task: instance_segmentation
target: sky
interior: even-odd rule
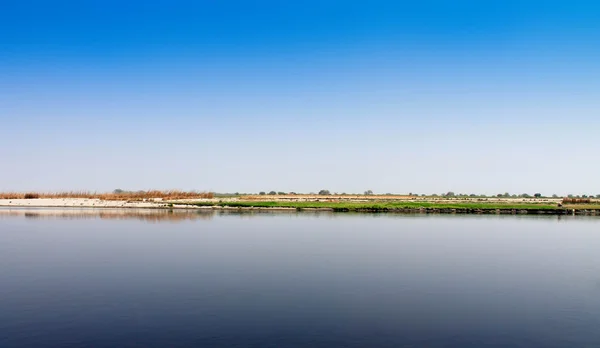
[[[479,193],[600,194],[600,3],[593,1],[401,1],[397,0],[293,1],[4,1],[0,13],[0,191],[114,190],[179,189],[224,192],[290,191],[315,192],[325,188],[332,192],[421,193]]]

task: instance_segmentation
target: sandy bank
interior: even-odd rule
[[[0,207],[9,207],[48,208],[120,208],[143,209],[176,209],[199,210],[240,210],[240,208],[234,207],[208,206],[198,206],[186,204],[181,204],[158,201],[117,201],[93,199],[67,198],[65,199],[0,199]],[[288,210],[295,211],[295,208],[279,207],[258,208],[248,207],[243,210],[281,210],[286,211]],[[207,199],[203,200],[192,200],[195,201],[201,201],[205,202],[214,200]],[[184,203],[184,200],[179,201]]]
[[[109,201],[96,199],[65,198],[67,199],[0,199],[0,206],[9,207],[76,207],[111,208],[165,208],[169,206],[166,203],[158,202],[138,202],[116,201]]]

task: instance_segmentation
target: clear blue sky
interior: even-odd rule
[[[338,192],[442,192],[600,194],[600,4],[595,1],[239,1],[3,1],[0,13],[0,190],[31,190],[194,189],[226,192],[289,191],[308,192],[323,189]]]

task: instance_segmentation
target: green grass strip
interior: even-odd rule
[[[264,201],[234,201],[232,202],[201,202],[189,203],[198,206],[244,207],[267,208],[294,208],[298,209],[309,208],[329,208],[341,211],[346,210],[350,211],[363,210],[384,210],[405,209],[409,208],[416,209],[420,208],[443,209],[499,209],[538,210],[557,209],[557,205],[530,203],[519,204],[511,203],[506,204],[502,203],[442,203],[420,202],[286,202]]]

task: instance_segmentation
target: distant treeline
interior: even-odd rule
[[[376,194],[371,190],[364,191],[363,193],[344,193],[346,192],[339,193],[324,189],[317,192],[304,193],[273,191],[262,191],[257,194],[262,195],[304,195],[308,194],[313,195],[333,195],[338,196],[353,195],[351,196],[360,195],[377,195],[400,196],[427,197],[460,197],[483,198],[554,198],[556,199],[561,197],[555,193],[550,196],[545,196],[540,193],[528,194],[530,193],[512,194],[507,192],[494,195],[479,194],[473,193],[456,193],[451,191],[438,194],[426,194],[410,193],[406,194],[386,193]],[[600,199],[600,194],[592,195],[577,195],[569,194],[566,198],[596,198]],[[236,193],[234,194],[216,194],[225,196],[230,195],[236,196],[241,195],[250,195],[248,194],[242,194]]]

